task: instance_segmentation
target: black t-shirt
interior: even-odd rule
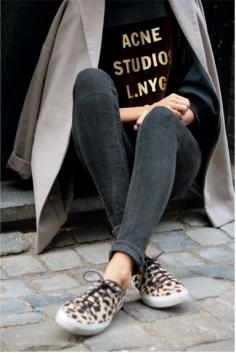
[[[120,107],[125,107],[151,104],[165,96],[174,93],[184,96],[190,100],[190,107],[196,118],[193,123],[187,126],[197,141],[202,151],[202,158],[205,163],[220,126],[220,107],[218,98],[210,80],[184,35],[167,0],[106,0],[103,34],[100,56],[98,67],[109,73],[113,80],[117,89]],[[203,180],[203,168],[200,176]]]
[[[117,89],[119,100],[119,107],[125,107],[138,106],[146,104],[150,104],[161,99],[165,96],[165,92],[172,64],[173,50],[171,20],[169,17],[167,4],[164,0],[154,1],[119,1],[109,0],[106,2],[101,52],[98,67],[109,73],[112,78]]]

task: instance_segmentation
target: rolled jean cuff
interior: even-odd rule
[[[109,261],[110,261],[115,252],[120,251],[120,252],[124,252],[132,257],[135,262],[134,263],[133,272],[132,270],[132,275],[142,272],[143,268],[144,260],[144,255],[142,255],[139,253],[139,249],[134,246],[132,244],[122,241],[116,241],[116,242],[114,245],[113,244],[109,253]]]

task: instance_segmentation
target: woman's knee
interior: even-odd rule
[[[79,97],[81,97],[88,94],[95,94],[99,92],[102,93],[100,92],[108,93],[111,88],[113,84],[114,86],[112,79],[108,73],[107,73],[103,70],[99,68],[85,68],[78,73],[75,80],[73,88],[73,98],[75,98],[79,93]]]
[[[175,125],[177,118],[173,112],[168,108],[163,106],[159,106],[157,107],[156,107],[151,110],[143,121],[141,125],[142,126],[143,124],[143,127],[151,125],[153,129],[154,128],[158,128],[162,127],[163,128],[167,128],[168,130],[172,129],[175,130]]]

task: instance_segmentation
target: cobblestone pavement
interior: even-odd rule
[[[83,270],[94,268],[101,272],[105,269],[112,240],[109,228],[106,223],[82,225],[74,229],[64,229],[55,239],[47,251],[38,256],[34,254],[35,233],[24,234],[19,232],[8,234],[2,234],[1,249],[2,254],[1,269],[2,286],[3,292],[1,302],[2,320],[1,347],[2,351],[205,351],[234,352],[234,224],[230,223],[220,229],[212,228],[202,210],[196,209],[176,214],[165,215],[162,221],[153,232],[148,252],[153,256],[165,251],[159,258],[160,262],[186,285],[191,295],[191,301],[171,308],[158,310],[148,307],[141,302],[138,291],[131,287],[128,290],[125,304],[115,316],[110,326],[100,334],[88,337],[74,336],[63,331],[54,321],[56,310],[64,301],[85,291],[91,285],[83,279]]]

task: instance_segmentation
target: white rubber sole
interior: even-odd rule
[[[152,296],[145,294],[141,294],[141,300],[147,305],[156,308],[164,308],[173,306],[181,303],[190,300],[189,291],[185,288],[183,291],[174,293],[168,296],[159,297],[157,296]]]
[[[106,329],[109,325],[111,323],[112,319],[105,322],[99,323],[89,324],[81,323],[69,318],[64,311],[65,310],[59,309],[56,315],[56,321],[59,326],[73,334],[78,335],[85,335],[85,336],[97,334],[101,332]]]

